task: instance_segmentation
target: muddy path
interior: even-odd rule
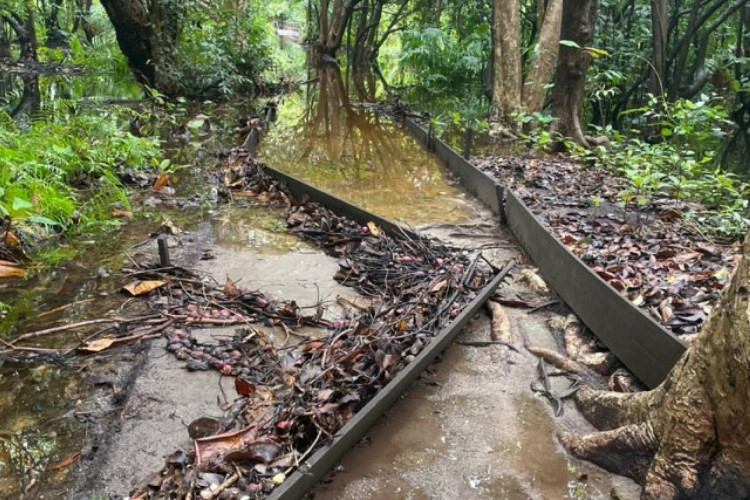
[[[568,456],[556,440],[556,433],[565,430],[587,431],[593,429],[579,414],[570,400],[563,400],[562,415],[555,417],[556,407],[545,397],[530,388],[539,377],[539,360],[523,349],[524,342],[556,350],[558,342],[549,326],[549,319],[568,313],[561,305],[528,314],[526,310],[506,308],[511,324],[513,350],[501,345],[485,345],[491,338],[491,316],[487,310],[475,317],[457,340],[357,447],[349,452],[338,468],[315,492],[315,498],[328,499],[362,498],[427,499],[478,498],[534,499],[573,498],[581,499],[638,498],[640,490],[634,483]],[[476,206],[477,217],[470,222],[454,226],[424,227],[425,232],[466,248],[484,247],[484,253],[495,262],[524,258],[506,229],[494,222],[490,212]],[[519,272],[525,267],[522,263],[511,281],[499,289],[496,295],[541,304],[547,303],[551,296],[532,289]],[[571,383],[564,377],[552,377],[553,393],[563,394]]]
[[[556,431],[586,426],[566,400],[563,417],[555,418],[548,400],[528,388],[538,377],[536,359],[523,350],[523,335],[553,349],[556,343],[545,322],[548,310],[531,315],[508,309],[516,352],[502,346],[453,345],[359,447],[348,455],[334,479],[314,493],[324,498],[383,498],[382,491],[392,498],[601,498],[613,488],[623,498],[635,498],[638,490],[630,483],[566,457],[553,438]],[[14,380],[15,396],[3,400],[5,426],[15,437],[56,438],[58,442],[26,451],[37,460],[32,475],[24,468],[23,447],[3,438],[3,488],[10,498],[124,498],[139,481],[150,478],[176,450],[192,448],[186,426],[203,415],[221,417],[223,405],[237,398],[232,380],[214,371],[188,371],[165,349],[167,342],[158,338],[147,343],[125,346],[65,367],[25,366],[5,362],[0,383]],[[453,181],[444,169],[390,122],[344,110],[350,124],[338,130],[317,130],[306,120],[321,113],[303,113],[292,100],[280,110],[280,126],[266,135],[267,145],[258,152],[265,160],[317,184],[376,213],[420,228],[444,241],[482,251],[498,264],[514,259],[524,263],[520,251],[493,218]],[[360,299],[352,290],[333,281],[338,262],[286,232],[282,217],[273,210],[237,206],[193,211],[194,216],[182,217],[173,203],[158,203],[184,232],[168,237],[173,263],[211,277],[219,284],[229,277],[244,286],[307,306],[325,304],[324,315],[341,315],[334,298]],[[136,226],[123,252],[63,265],[79,269],[80,279],[65,273],[61,287],[41,300],[30,295],[31,310],[66,308],[46,322],[24,324],[25,329],[115,311],[138,314],[138,307],[118,294],[125,277],[96,272],[101,261],[109,271],[140,262],[158,262],[156,244],[149,236],[160,224]],[[539,304],[549,299],[520,282],[517,275],[501,292]],[[482,342],[488,339],[489,315],[481,314],[468,327],[460,342]],[[228,337],[234,328],[206,328],[195,332],[207,342]],[[42,418],[18,417],[27,406],[27,414],[39,413],[40,401],[46,401],[51,411]],[[303,141],[289,143],[290,127],[301,127]],[[564,391],[569,383],[555,376],[556,391]],[[53,278],[44,278],[35,286],[48,290]],[[268,330],[269,338],[283,333]],[[140,202],[153,204],[151,195]],[[52,374],[45,379],[34,371]],[[212,188],[202,196],[212,198]]]

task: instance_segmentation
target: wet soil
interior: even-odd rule
[[[563,430],[589,431],[594,430],[578,413],[570,401],[565,402],[562,416],[555,418],[549,401],[531,391],[530,383],[538,378],[537,360],[522,348],[525,338],[532,344],[554,349],[557,344],[545,322],[546,317],[554,312],[540,312],[530,315],[520,310],[506,308],[513,327],[513,343],[520,350],[516,353],[504,346],[472,347],[460,342],[490,341],[490,317],[485,313],[478,315],[438,362],[427,372],[357,447],[348,453],[335,473],[315,490],[314,499],[371,498],[422,499],[484,498],[531,499],[571,498],[582,499],[637,498],[640,490],[634,483],[568,456],[557,442],[554,434]],[[492,217],[487,213],[483,219],[459,227],[441,226],[426,231],[449,241],[469,247],[494,247],[484,250],[495,263],[517,258],[519,254],[506,229],[491,225]],[[504,296],[522,295],[526,299],[546,300],[515,279],[500,290]],[[569,385],[565,378],[555,377],[552,382],[560,391]]]
[[[565,456],[554,439],[554,431],[585,426],[568,403],[564,417],[555,421],[545,400],[531,394],[529,383],[536,378],[536,360],[521,349],[521,331],[550,347],[554,345],[542,318],[511,311],[519,354],[496,346],[482,348],[454,345],[372,432],[369,440],[344,459],[342,472],[317,493],[324,498],[458,498],[462,496],[496,498],[590,498],[576,492],[597,495],[614,486],[621,498],[636,498],[636,487]],[[186,427],[195,417],[221,414],[220,404],[234,399],[233,384],[213,372],[188,372],[163,349],[164,339],[146,345],[126,346],[94,360],[70,375],[72,382],[57,374],[29,398],[29,407],[49,399],[54,414],[34,419],[3,409],[3,428],[16,432],[11,420],[27,418],[26,432],[55,437],[64,433],[56,418],[74,409],[74,430],[65,444],[55,443],[38,468],[51,472],[49,466],[80,450],[80,459],[37,483],[24,498],[122,498],[134,484],[160,468],[166,454],[191,446]],[[413,225],[435,223],[426,230],[442,239],[485,251],[497,264],[519,256],[512,241],[468,195],[448,181],[446,171],[417,151],[415,144],[402,133],[389,135],[350,162],[342,150],[309,169],[314,183],[386,217],[404,220]],[[294,299],[301,307],[322,304],[331,318],[339,314],[333,300],[339,296],[357,298],[351,289],[339,286],[333,279],[338,263],[286,233],[275,212],[228,207],[206,215],[209,221],[195,227],[200,210],[176,222],[190,232],[169,238],[175,264],[209,273],[220,284],[228,276],[244,287],[268,292],[281,299]],[[120,284],[95,277],[99,258],[90,253],[80,266],[82,278],[70,288],[50,289],[45,277],[37,287],[50,292],[45,299],[29,294],[29,314],[85,299],[87,318],[122,306],[122,299],[110,302]],[[156,245],[152,243],[132,249],[123,262],[121,252],[112,251],[106,262],[109,267],[128,265],[129,260],[157,262]],[[463,339],[488,339],[488,317],[481,315],[466,329]],[[30,485],[19,460],[7,494],[12,498]],[[15,384],[17,395],[33,386],[31,370],[25,369]],[[403,148],[409,154],[391,153],[380,164],[367,163],[387,147]],[[231,329],[203,329],[199,334],[203,339],[230,335]],[[308,143],[316,151],[322,142],[330,150],[331,137],[318,137]],[[153,229],[145,224],[136,227],[143,242]],[[81,317],[75,307],[67,316],[56,316],[49,321]],[[271,164],[298,174],[282,159]],[[77,476],[77,485],[68,493],[72,483],[59,476]],[[531,294],[515,282],[509,286],[520,293]],[[66,275],[58,280],[70,286],[72,278]],[[4,409],[14,406],[14,400],[2,401]],[[355,163],[366,166],[357,171],[348,170]],[[323,156],[307,155],[307,161]],[[268,334],[280,343],[284,338]],[[276,141],[290,141],[282,135]],[[25,327],[39,327],[30,321]]]

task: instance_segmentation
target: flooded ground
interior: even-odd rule
[[[214,375],[190,374],[190,391],[184,384],[185,371],[154,342],[145,352],[142,346],[125,347],[95,358],[68,358],[62,363],[39,359],[31,364],[5,361],[0,364],[0,488],[3,498],[62,498],[73,488],[81,499],[106,493],[125,495],[134,479],[158,467],[164,454],[185,443],[184,423],[204,414],[218,414],[217,398],[222,392]],[[245,286],[261,289],[281,298],[295,298],[302,306],[322,303],[334,315],[340,313],[334,302],[337,296],[357,297],[331,280],[338,264],[287,232],[281,212],[257,207],[215,207],[202,172],[217,162],[207,151],[227,147],[236,141],[228,122],[212,117],[212,134],[197,145],[185,143],[175,151],[180,163],[195,162],[173,178],[176,194],[165,199],[145,190],[134,197],[134,205],[144,208],[136,220],[120,231],[87,237],[60,247],[58,265],[33,273],[31,278],[0,283],[0,300],[13,305],[0,323],[0,335],[7,340],[21,333],[83,320],[135,313],[134,304],[118,292],[126,277],[118,273],[120,268],[157,260],[152,235],[167,218],[187,233],[171,241],[174,263],[197,267],[222,282],[228,275]],[[317,102],[291,95],[281,108],[279,135],[269,134],[269,148],[262,153],[269,163],[307,179],[381,215],[415,224],[464,220],[471,214],[466,194],[449,179],[445,169],[421,151],[405,133],[373,115],[362,116],[357,129],[352,121],[340,130],[346,137],[346,151],[371,151],[364,156],[350,157],[330,145],[341,137],[319,137],[308,122],[294,122],[299,117],[295,102]],[[35,346],[71,345],[70,334],[43,338]],[[306,140],[283,142],[292,121]],[[289,161],[303,142],[315,154]],[[92,474],[81,478],[78,487],[68,480],[81,467]],[[248,103],[239,103],[233,110],[237,115],[247,111]],[[116,415],[114,430],[107,426]],[[387,143],[389,153],[378,152]],[[201,261],[209,253],[215,259]],[[307,116],[316,111],[305,107]],[[206,335],[227,333],[206,331]],[[231,388],[224,389],[231,400]]]
[[[554,417],[549,401],[531,391],[530,384],[538,378],[537,359],[522,348],[525,342],[555,350],[556,342],[545,321],[555,310],[528,315],[524,311],[505,308],[512,325],[513,342],[519,352],[498,345],[472,346],[461,343],[490,341],[490,317],[483,311],[464,330],[457,340],[354,449],[346,455],[335,473],[315,490],[315,500],[376,499],[501,499],[518,500],[639,498],[639,488],[631,481],[570,457],[557,442],[556,433],[563,430],[584,432],[594,430],[579,414],[570,400],[566,401],[562,416]],[[506,230],[494,223],[491,214],[477,206],[480,217],[460,226],[427,227],[425,232],[467,248],[484,248],[483,253],[497,265],[519,257],[519,251]],[[535,292],[517,278],[521,274],[516,270],[510,283],[501,286],[499,293],[506,297],[517,297],[536,302],[545,302],[548,298]],[[553,390],[563,391],[570,385],[566,377],[553,377]]]
[[[391,120],[356,106],[348,97],[340,73],[326,67],[318,69],[318,80],[297,93],[283,98],[276,124],[263,136],[256,155],[274,167],[387,219],[413,225],[444,222],[451,223],[464,222],[472,213],[466,202],[466,194],[433,155],[427,155],[414,139]]]

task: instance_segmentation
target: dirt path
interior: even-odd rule
[[[551,403],[530,390],[530,383],[538,378],[537,360],[522,348],[524,335],[532,344],[555,349],[555,341],[544,321],[554,312],[538,312],[531,315],[522,310],[505,308],[512,322],[514,352],[504,346],[472,347],[459,343],[490,340],[490,319],[487,313],[480,314],[446,352],[442,360],[436,363],[357,447],[348,453],[328,484],[321,485],[316,492],[315,499],[453,499],[458,498],[547,499],[578,498],[583,499],[638,498],[640,490],[634,483],[568,456],[556,441],[555,432],[592,429],[577,412],[572,402],[566,400],[562,417],[554,418]],[[496,265],[518,257],[519,251],[506,230],[480,222],[474,227],[442,227],[426,231],[462,247],[501,246],[484,251]],[[548,300],[515,278],[499,290],[505,296],[520,294],[539,303]],[[557,377],[553,381],[562,391],[567,385],[564,379]],[[478,209],[479,221],[493,220],[489,215]]]

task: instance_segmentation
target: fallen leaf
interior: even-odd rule
[[[224,284],[223,291],[226,297],[231,300],[236,298],[242,295],[241,291],[229,277],[227,277]]]
[[[374,222],[369,222],[368,221],[367,226],[370,232],[373,236],[380,236],[381,232],[381,231]]]
[[[154,183],[153,188],[154,190],[158,190],[165,186],[169,185],[169,175],[165,173],[161,173],[156,179]]]
[[[58,470],[67,467],[72,464],[78,460],[80,456],[80,452],[77,452],[63,459],[50,467],[50,470]]]
[[[5,261],[0,261],[0,278],[22,277],[26,277],[26,271],[18,266],[17,264]]]
[[[20,241],[14,233],[10,231],[4,231],[2,234],[2,239],[8,246],[12,247],[16,247],[20,245]]]
[[[256,426],[252,425],[240,430],[224,433],[205,438],[195,439],[195,444],[196,464],[199,465],[212,456],[230,451],[239,449],[254,442],[257,435],[257,431]]]
[[[242,396],[247,397],[256,392],[256,386],[250,382],[238,376],[235,380],[235,388],[237,393]]]
[[[103,339],[98,339],[85,343],[78,348],[78,351],[85,353],[94,353],[102,351],[108,348],[115,343],[115,339],[111,338],[101,338]]]
[[[123,287],[124,290],[128,292],[133,296],[137,296],[144,295],[149,293],[155,289],[165,285],[168,282],[161,280],[148,280],[144,281],[136,281],[129,284]]]
[[[131,211],[123,210],[116,208],[112,210],[112,216],[115,217],[120,217],[129,219],[132,218],[133,214]]]
[[[189,436],[193,439],[199,439],[215,435],[222,430],[221,422],[217,419],[209,417],[201,417],[189,423],[188,430]]]

